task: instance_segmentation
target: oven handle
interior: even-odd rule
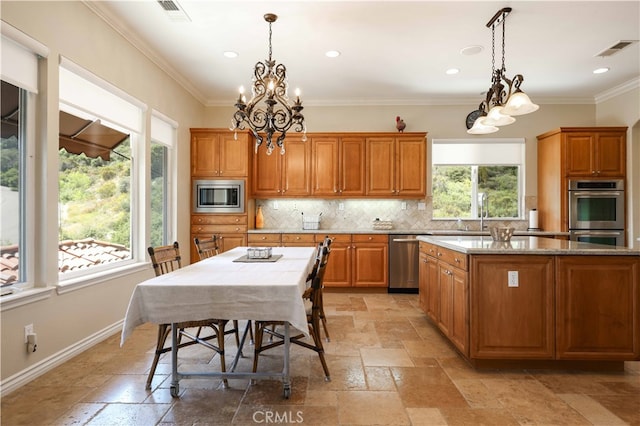
[[[624,232],[622,231],[595,231],[591,230],[593,231],[571,231],[572,234],[577,235],[608,235],[613,236],[620,235]]]
[[[572,194],[576,196],[618,196],[623,195],[618,191],[608,191],[604,192],[586,191],[571,191],[571,195]]]

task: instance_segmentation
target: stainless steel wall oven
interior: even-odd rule
[[[611,180],[569,180],[568,202],[569,224],[570,237],[572,240],[613,245],[624,245],[625,209],[624,182],[621,178]]]

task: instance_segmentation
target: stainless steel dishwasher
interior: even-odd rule
[[[418,293],[419,281],[419,242],[416,235],[396,234],[389,234],[389,293]]]

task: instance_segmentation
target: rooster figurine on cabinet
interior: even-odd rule
[[[406,126],[406,123],[399,117],[401,116],[397,116],[396,119],[396,127],[399,132],[403,132]]]

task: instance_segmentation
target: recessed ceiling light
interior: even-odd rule
[[[484,50],[483,46],[477,45],[471,45],[461,49],[460,54],[467,56],[469,56],[477,54]]]
[[[326,52],[325,55],[326,56],[330,58],[335,58],[341,55],[341,54],[339,51],[335,50],[330,50]]]
[[[594,74],[600,74],[608,72],[611,69],[607,67],[601,67],[603,68],[598,68],[593,71]]]
[[[238,53],[233,51],[226,51],[222,54],[226,57],[229,58],[234,58],[238,57]]]
[[[451,68],[447,70],[446,69],[446,74],[449,75],[454,75],[460,72],[461,71],[457,68]]]

